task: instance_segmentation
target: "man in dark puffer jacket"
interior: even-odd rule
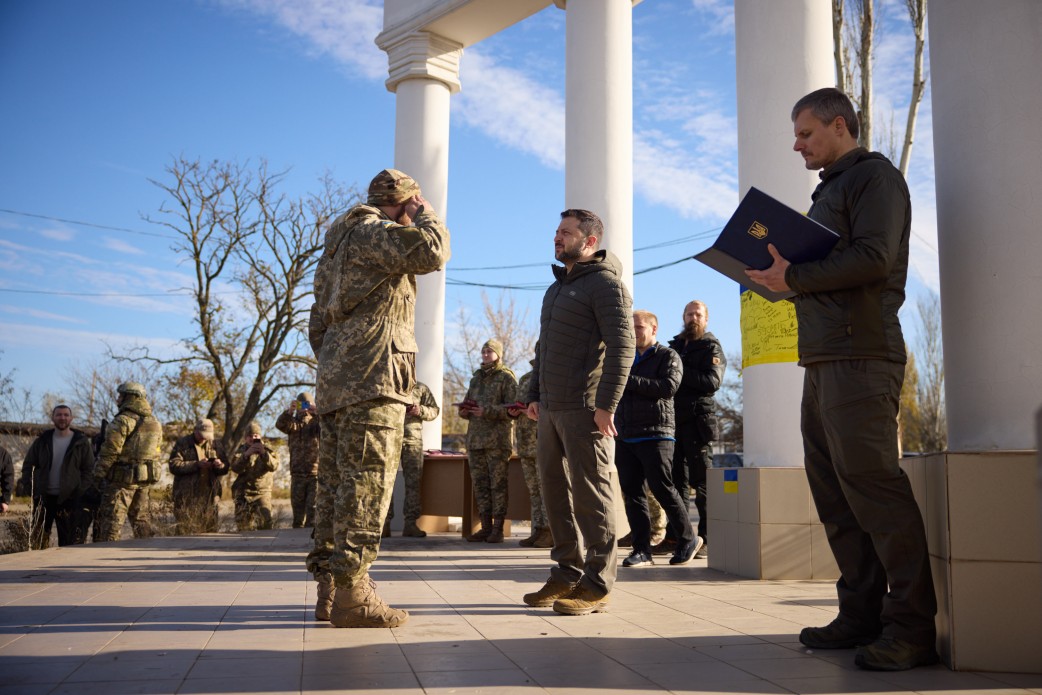
[[[840,241],[821,261],[791,264],[769,245],[775,263],[765,271],[747,271],[749,277],[773,290],[795,290],[799,360],[805,371],[801,417],[806,473],[813,498],[841,573],[838,583],[839,616],[827,626],[803,629],[799,641],[814,649],[858,647],[854,664],[873,670],[900,670],[936,663],[935,597],[923,520],[908,480],[898,464],[897,415],[904,373],[905,353],[898,312],[905,295],[911,221],[910,195],[902,174],[883,156],[858,147],[859,122],[849,99],[841,91],[828,87],[802,97],[792,109],[796,149],[809,170],[822,170],[808,216],[840,234]]]
[[[616,417],[618,434],[615,460],[633,541],[633,550],[623,563],[627,568],[654,564],[651,555],[651,528],[644,485],[645,481],[665,513],[672,533],[679,540],[675,554],[670,560],[672,565],[688,563],[702,544],[701,538],[696,536],[688,517],[687,508],[673,484],[671,475],[675,425],[673,397],[679,387],[683,371],[682,364],[677,352],[656,342],[658,319],[649,311],[636,311],[633,315],[636,355]]]
[[[554,544],[550,558],[556,562],[544,587],[523,597],[526,604],[539,607],[552,606],[556,612],[579,616],[604,611],[617,573],[614,500],[609,472],[613,456],[613,415],[624,390],[634,354],[630,296],[621,279],[621,265],[615,256],[598,248],[604,230],[600,219],[591,211],[571,209],[564,212],[554,240],[556,258],[565,266],[552,266],[556,280],[544,295],[534,369],[527,396],[529,418],[537,420],[537,459],[543,495]],[[580,533],[586,548],[579,544]]]

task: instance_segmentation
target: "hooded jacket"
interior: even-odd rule
[[[809,217],[838,233],[841,239],[823,260],[790,265],[785,274],[787,285],[798,293],[794,299],[798,322],[798,348],[800,364],[841,359],[883,359],[902,363],[906,360],[904,341],[897,313],[904,302],[911,217],[910,195],[903,176],[884,155],[857,147],[820,172],[821,182],[813,193]]]
[[[90,483],[94,464],[93,448],[89,437],[77,430],[72,429],[72,437],[63,459],[58,498],[58,504],[81,496]],[[19,484],[19,489],[36,498],[42,498],[46,490],[52,464],[54,428],[42,433],[31,445],[23,461]]]
[[[626,385],[635,350],[635,341],[632,326],[632,298],[622,282],[622,268],[618,258],[605,250],[599,250],[590,261],[575,263],[570,273],[564,266],[551,266],[556,280],[545,293],[541,309],[539,338],[533,371],[526,402],[538,401],[542,409],[558,410],[600,408],[614,414]]]

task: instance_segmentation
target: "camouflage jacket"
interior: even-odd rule
[[[412,403],[419,405],[420,413],[417,417],[406,414],[404,436],[405,440],[422,443],[422,422],[434,420],[440,413],[440,409],[430,389],[421,382],[417,382],[412,394]]]
[[[467,445],[468,450],[492,448],[499,449],[511,449],[511,434],[513,422],[508,413],[506,405],[515,402],[517,394],[517,383],[513,372],[503,365],[501,361],[497,361],[491,369],[479,368],[472,377],[466,396],[481,405],[484,411],[482,416],[468,415],[462,416],[468,420]]]
[[[279,467],[279,460],[277,454],[265,444],[265,453],[245,456],[247,445],[243,444],[232,458],[231,469],[237,476],[231,487],[234,498],[246,498],[271,494],[273,485],[274,473]]]
[[[536,437],[537,423],[529,418],[523,412],[515,421],[515,433],[518,457],[536,458]],[[517,392],[522,398],[527,395],[530,381],[532,377],[531,371],[522,376],[518,382]]]
[[[415,275],[441,270],[450,257],[448,229],[430,209],[418,215],[411,228],[390,220],[379,208],[360,203],[334,221],[326,235],[324,252],[315,273],[314,298],[309,325],[309,339],[318,360],[316,394],[320,415],[332,412],[349,405],[383,396],[408,404],[415,381]]]
[[[174,477],[172,490],[175,500],[183,497],[200,498],[212,496],[216,497],[222,495],[222,477],[230,471],[228,458],[215,442],[206,440],[197,445],[193,433],[177,439],[169,456],[168,467]],[[226,465],[220,470],[207,469],[203,470],[198,467],[199,461],[211,458],[218,458]]]
[[[310,412],[301,410],[295,414],[290,411],[283,412],[276,421],[276,428],[288,435],[288,446],[290,457],[290,471],[292,476],[316,477],[318,473],[318,465],[320,434],[319,418]]]
[[[117,464],[138,463],[142,461],[161,461],[160,445],[163,443],[161,437],[149,436],[154,440],[147,457],[134,457],[135,461],[128,461],[124,450],[131,436],[143,426],[147,425],[153,428],[158,424],[152,414],[152,408],[146,398],[127,393],[117,415],[107,427],[105,439],[100,449],[94,472],[94,480],[112,480],[111,469]]]

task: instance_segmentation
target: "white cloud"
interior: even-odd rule
[[[135,255],[144,255],[145,252],[141,249],[117,238],[109,237],[105,237],[103,244],[104,247],[117,252]]]
[[[692,0],[692,5],[696,11],[700,13],[709,20],[708,25],[703,24],[707,35],[714,36],[734,34],[734,5],[733,0]]]
[[[71,241],[75,238],[76,234],[73,230],[63,227],[45,227],[38,230],[39,235],[51,240],[63,242]]]
[[[373,42],[382,29],[383,19],[383,3],[371,0],[218,0],[226,7],[251,11],[271,18],[296,35],[307,40],[315,54],[332,56],[341,64],[368,79],[382,79],[387,77],[387,57]]]
[[[8,305],[0,305],[0,312],[11,314],[29,316],[50,321],[55,321],[78,324],[87,324],[86,320],[76,317],[63,315],[34,309],[26,307]]]

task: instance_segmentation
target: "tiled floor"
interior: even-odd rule
[[[941,666],[894,674],[873,674],[855,669],[852,650],[811,653],[795,640],[801,626],[829,622],[835,607],[834,586],[828,582],[742,580],[708,569],[704,559],[683,567],[621,568],[609,613],[572,618],[522,605],[520,595],[538,587],[546,577],[549,551],[519,548],[514,540],[503,545],[469,544],[448,533],[421,539],[388,538],[373,574],[385,600],[412,613],[408,625],[394,630],[343,630],[311,619],[315,588],[302,564],[310,542],[305,529],[248,534],[156,539],[74,547],[0,556],[0,694],[221,693],[332,693],[341,691],[391,693],[746,693],[990,693],[1042,693],[1042,675],[954,673]]]

